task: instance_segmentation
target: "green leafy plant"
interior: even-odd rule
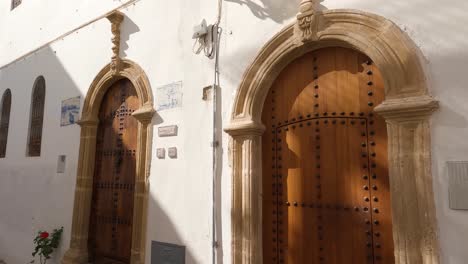
[[[39,255],[41,264],[46,264],[48,259],[50,259],[52,254],[56,248],[58,248],[63,230],[63,226],[59,229],[54,229],[51,234],[45,231],[39,231],[37,235],[33,240],[35,248],[32,254],[33,258],[37,256],[35,255]],[[29,263],[34,263],[35,261],[34,259]]]

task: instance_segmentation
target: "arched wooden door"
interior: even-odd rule
[[[300,57],[284,69],[274,83],[266,99],[263,114],[263,121],[267,128],[263,140],[263,247],[264,263],[316,264],[390,264],[394,263],[390,195],[389,188],[386,125],[384,119],[373,113],[373,108],[384,100],[384,90],[382,78],[378,70],[369,58],[355,50],[335,47],[321,49]]]
[[[96,156],[89,235],[90,263],[101,264],[130,264],[134,197],[136,167],[136,161],[135,157],[137,142],[138,121],[131,115],[139,106],[139,100],[133,86],[129,80],[123,79],[113,84],[106,93],[102,102],[99,114],[99,125],[97,135]]]

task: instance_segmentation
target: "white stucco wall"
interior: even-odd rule
[[[37,229],[64,226],[63,242],[56,261],[69,245],[79,141],[79,126],[59,127],[61,100],[80,95],[84,97],[93,79],[102,67],[109,62],[111,56],[110,25],[106,19],[101,19],[57,41],[21,60],[0,69],[0,95],[9,87],[12,91],[12,104],[7,158],[0,160],[0,258],[10,264],[29,263],[33,236]],[[192,54],[192,27],[204,18],[213,23],[216,15],[216,0],[171,1],[141,0],[122,10],[126,15],[122,30],[122,56],[138,63],[145,70],[155,94],[157,87],[176,81],[183,81],[183,107],[159,112],[154,120],[153,154],[158,147],[178,147],[179,158],[159,160],[153,155],[150,179],[151,189],[147,235],[148,263],[150,258],[149,246],[151,240],[187,245],[187,263],[211,263],[211,165],[212,101],[202,101],[202,88],[211,84],[213,80],[214,63],[203,56]],[[441,108],[432,119],[433,171],[443,264],[464,264],[468,258],[468,212],[449,210],[448,205],[448,182],[445,161],[450,160],[468,160],[468,142],[463,138],[468,132],[468,108],[465,103],[468,97],[462,77],[468,73],[463,63],[468,62],[468,15],[468,2],[461,0],[453,0],[449,3],[433,0],[394,1],[374,0],[328,0],[321,3],[326,9],[351,8],[379,14],[397,23],[420,47],[426,60],[428,78],[432,94],[441,102]],[[224,0],[222,25],[223,29],[220,64],[222,94],[222,124],[228,124],[236,90],[246,69],[263,45],[284,26],[293,21],[299,0]],[[21,6],[10,12],[8,0],[0,3],[0,67],[42,45],[124,3],[125,1],[68,0],[64,1],[24,0]],[[41,158],[30,158],[25,156],[32,85],[39,74],[46,78],[46,105]],[[230,168],[228,164],[228,137],[224,133],[219,152],[222,156],[220,189],[221,197],[220,233],[221,237],[220,258],[230,264],[230,207],[231,189]],[[178,137],[162,138],[157,136],[157,126],[179,125]],[[67,168],[64,174],[55,173],[58,155],[67,155]]]
[[[0,65],[3,65],[30,51],[43,45],[69,31],[89,22],[115,8],[135,0],[102,0],[98,1],[88,0],[64,0],[60,1],[52,0],[33,0],[23,1],[20,6],[10,12],[11,1],[0,1],[0,50],[5,52],[0,52]]]

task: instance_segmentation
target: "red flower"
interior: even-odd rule
[[[40,235],[41,238],[45,239],[49,237],[49,233],[47,232],[41,232]]]

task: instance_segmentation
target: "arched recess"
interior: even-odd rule
[[[429,95],[419,49],[393,22],[379,16],[354,10],[329,10],[312,14],[306,22],[310,22],[309,31],[302,32],[300,23],[292,24],[281,31],[266,44],[246,72],[236,96],[230,123],[224,130],[232,137],[230,148],[232,171],[232,263],[241,264],[262,264],[262,170],[261,144],[264,128],[261,119],[264,102],[269,89],[281,70],[292,61],[304,54],[319,48],[330,46],[341,46],[356,49],[370,57],[381,71],[384,79],[386,100],[375,109],[387,121],[389,146],[389,168],[391,187],[395,252],[395,264],[439,264],[439,253],[431,170],[431,156],[429,118],[438,107],[438,102]]]
[[[36,77],[32,93],[29,126],[27,153],[28,157],[37,157],[41,155],[42,140],[43,124],[45,103],[46,89],[46,84],[45,80],[43,76]]]
[[[7,89],[3,94],[2,98],[0,102],[0,158],[5,158],[8,140],[9,124],[10,116],[11,104],[12,98],[10,89]]]
[[[81,119],[79,123],[81,127],[79,158],[76,183],[70,246],[62,260],[62,264],[78,264],[87,263],[88,257],[88,235],[94,172],[96,145],[96,137],[99,120],[98,115],[102,99],[109,87],[116,81],[123,78],[130,80],[135,88],[141,104],[139,109],[132,114],[139,122],[138,131],[136,161],[136,173],[132,238],[131,259],[131,264],[137,264],[144,263],[145,257],[145,243],[147,208],[147,202],[149,187],[148,179],[151,156],[151,141],[152,129],[151,122],[154,112],[152,91],[146,75],[138,65],[129,60],[122,60],[119,72],[112,71],[111,64],[106,65],[99,73],[92,83],[85,99]]]

